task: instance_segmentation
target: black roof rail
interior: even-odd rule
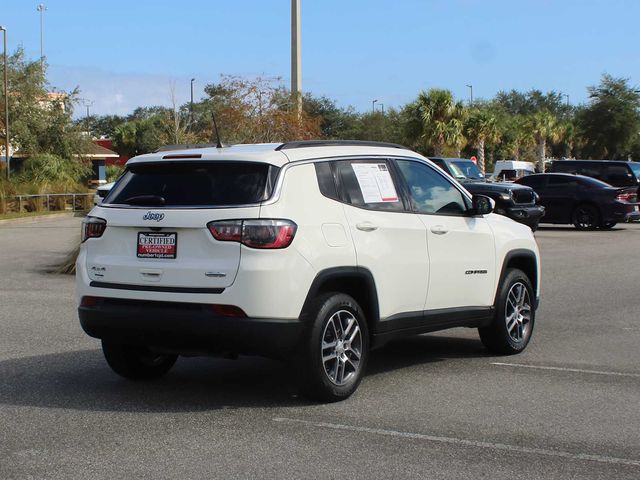
[[[167,145],[159,147],[154,153],[170,151],[179,150],[195,149],[206,148],[216,148],[218,144],[212,143],[207,144],[183,144]]]
[[[398,144],[392,143],[361,140],[307,140],[305,141],[295,141],[284,143],[276,148],[275,151],[301,148],[329,146],[369,146],[406,149],[406,147]]]

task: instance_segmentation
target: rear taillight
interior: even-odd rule
[[[106,228],[107,224],[106,220],[98,217],[94,217],[88,216],[83,221],[82,226],[81,237],[81,241],[83,242],[90,238],[97,238],[101,237],[104,232]]]
[[[296,224],[290,220],[272,219],[262,219],[258,220],[246,220],[216,221],[208,223],[207,226],[215,239],[221,241],[233,241],[241,243],[246,246],[259,249],[280,249],[288,247],[293,241],[297,228]]]
[[[634,203],[637,202],[637,193],[626,192],[625,193],[621,193],[616,196],[616,200],[622,202]]]
[[[242,220],[238,220],[234,221],[222,221],[210,222],[207,226],[215,239],[221,241],[230,241],[241,242],[242,236]]]

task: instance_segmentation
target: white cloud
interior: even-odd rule
[[[79,97],[94,103],[90,104],[90,113],[99,115],[110,114],[125,115],[131,113],[137,106],[146,106],[161,105],[170,106],[171,102],[170,84],[174,81],[177,101],[181,104],[189,101],[190,95],[190,78],[131,73],[116,73],[97,67],[51,65],[48,72],[49,81],[55,89],[69,91],[79,86],[80,91]],[[202,94],[203,83],[195,83],[194,88],[194,96],[197,100]],[[86,108],[79,104],[75,112],[75,117],[83,117],[86,113]]]

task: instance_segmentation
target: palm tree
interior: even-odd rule
[[[540,111],[528,116],[527,125],[534,137],[536,142],[536,152],[538,167],[541,172],[544,172],[544,163],[546,155],[546,140],[557,141],[560,132],[557,118],[547,111]]]
[[[420,93],[416,102],[416,109],[422,123],[422,133],[421,137],[427,147],[432,145],[435,156],[441,156],[445,145],[453,145],[460,150],[462,143],[462,120],[464,108],[461,102],[456,102],[450,90],[431,89]]]
[[[469,115],[465,127],[465,135],[474,148],[475,147],[477,152],[478,166],[483,175],[485,172],[485,144],[497,142],[501,138],[496,119],[491,113],[486,110],[480,109],[474,109]]]

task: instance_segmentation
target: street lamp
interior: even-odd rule
[[[568,94],[562,93],[561,92],[561,97],[566,97],[566,105],[568,106],[570,105],[569,96]]]
[[[468,84],[465,86],[468,87],[470,90],[470,105],[473,105],[473,86]]]
[[[43,15],[46,10],[47,12],[47,7],[43,4],[39,4],[37,7],[37,11],[40,12],[40,41],[41,63],[41,68],[43,72],[44,70],[43,66],[44,62],[43,37]]]
[[[193,114],[194,94],[193,87],[195,79],[196,78],[192,78],[190,82],[190,124],[193,123]]]
[[[7,180],[10,176],[9,138],[9,113],[8,106],[9,102],[8,97],[8,72],[7,49],[7,32],[6,27],[0,26],[0,29],[3,33],[3,44],[4,48],[3,53],[4,86],[4,91],[5,135],[5,157],[7,172]]]
[[[379,103],[379,105],[381,108],[382,115],[384,116],[384,105],[383,103]]]
[[[372,101],[372,112],[375,112],[375,105],[377,101],[378,103],[378,100],[376,99]]]

